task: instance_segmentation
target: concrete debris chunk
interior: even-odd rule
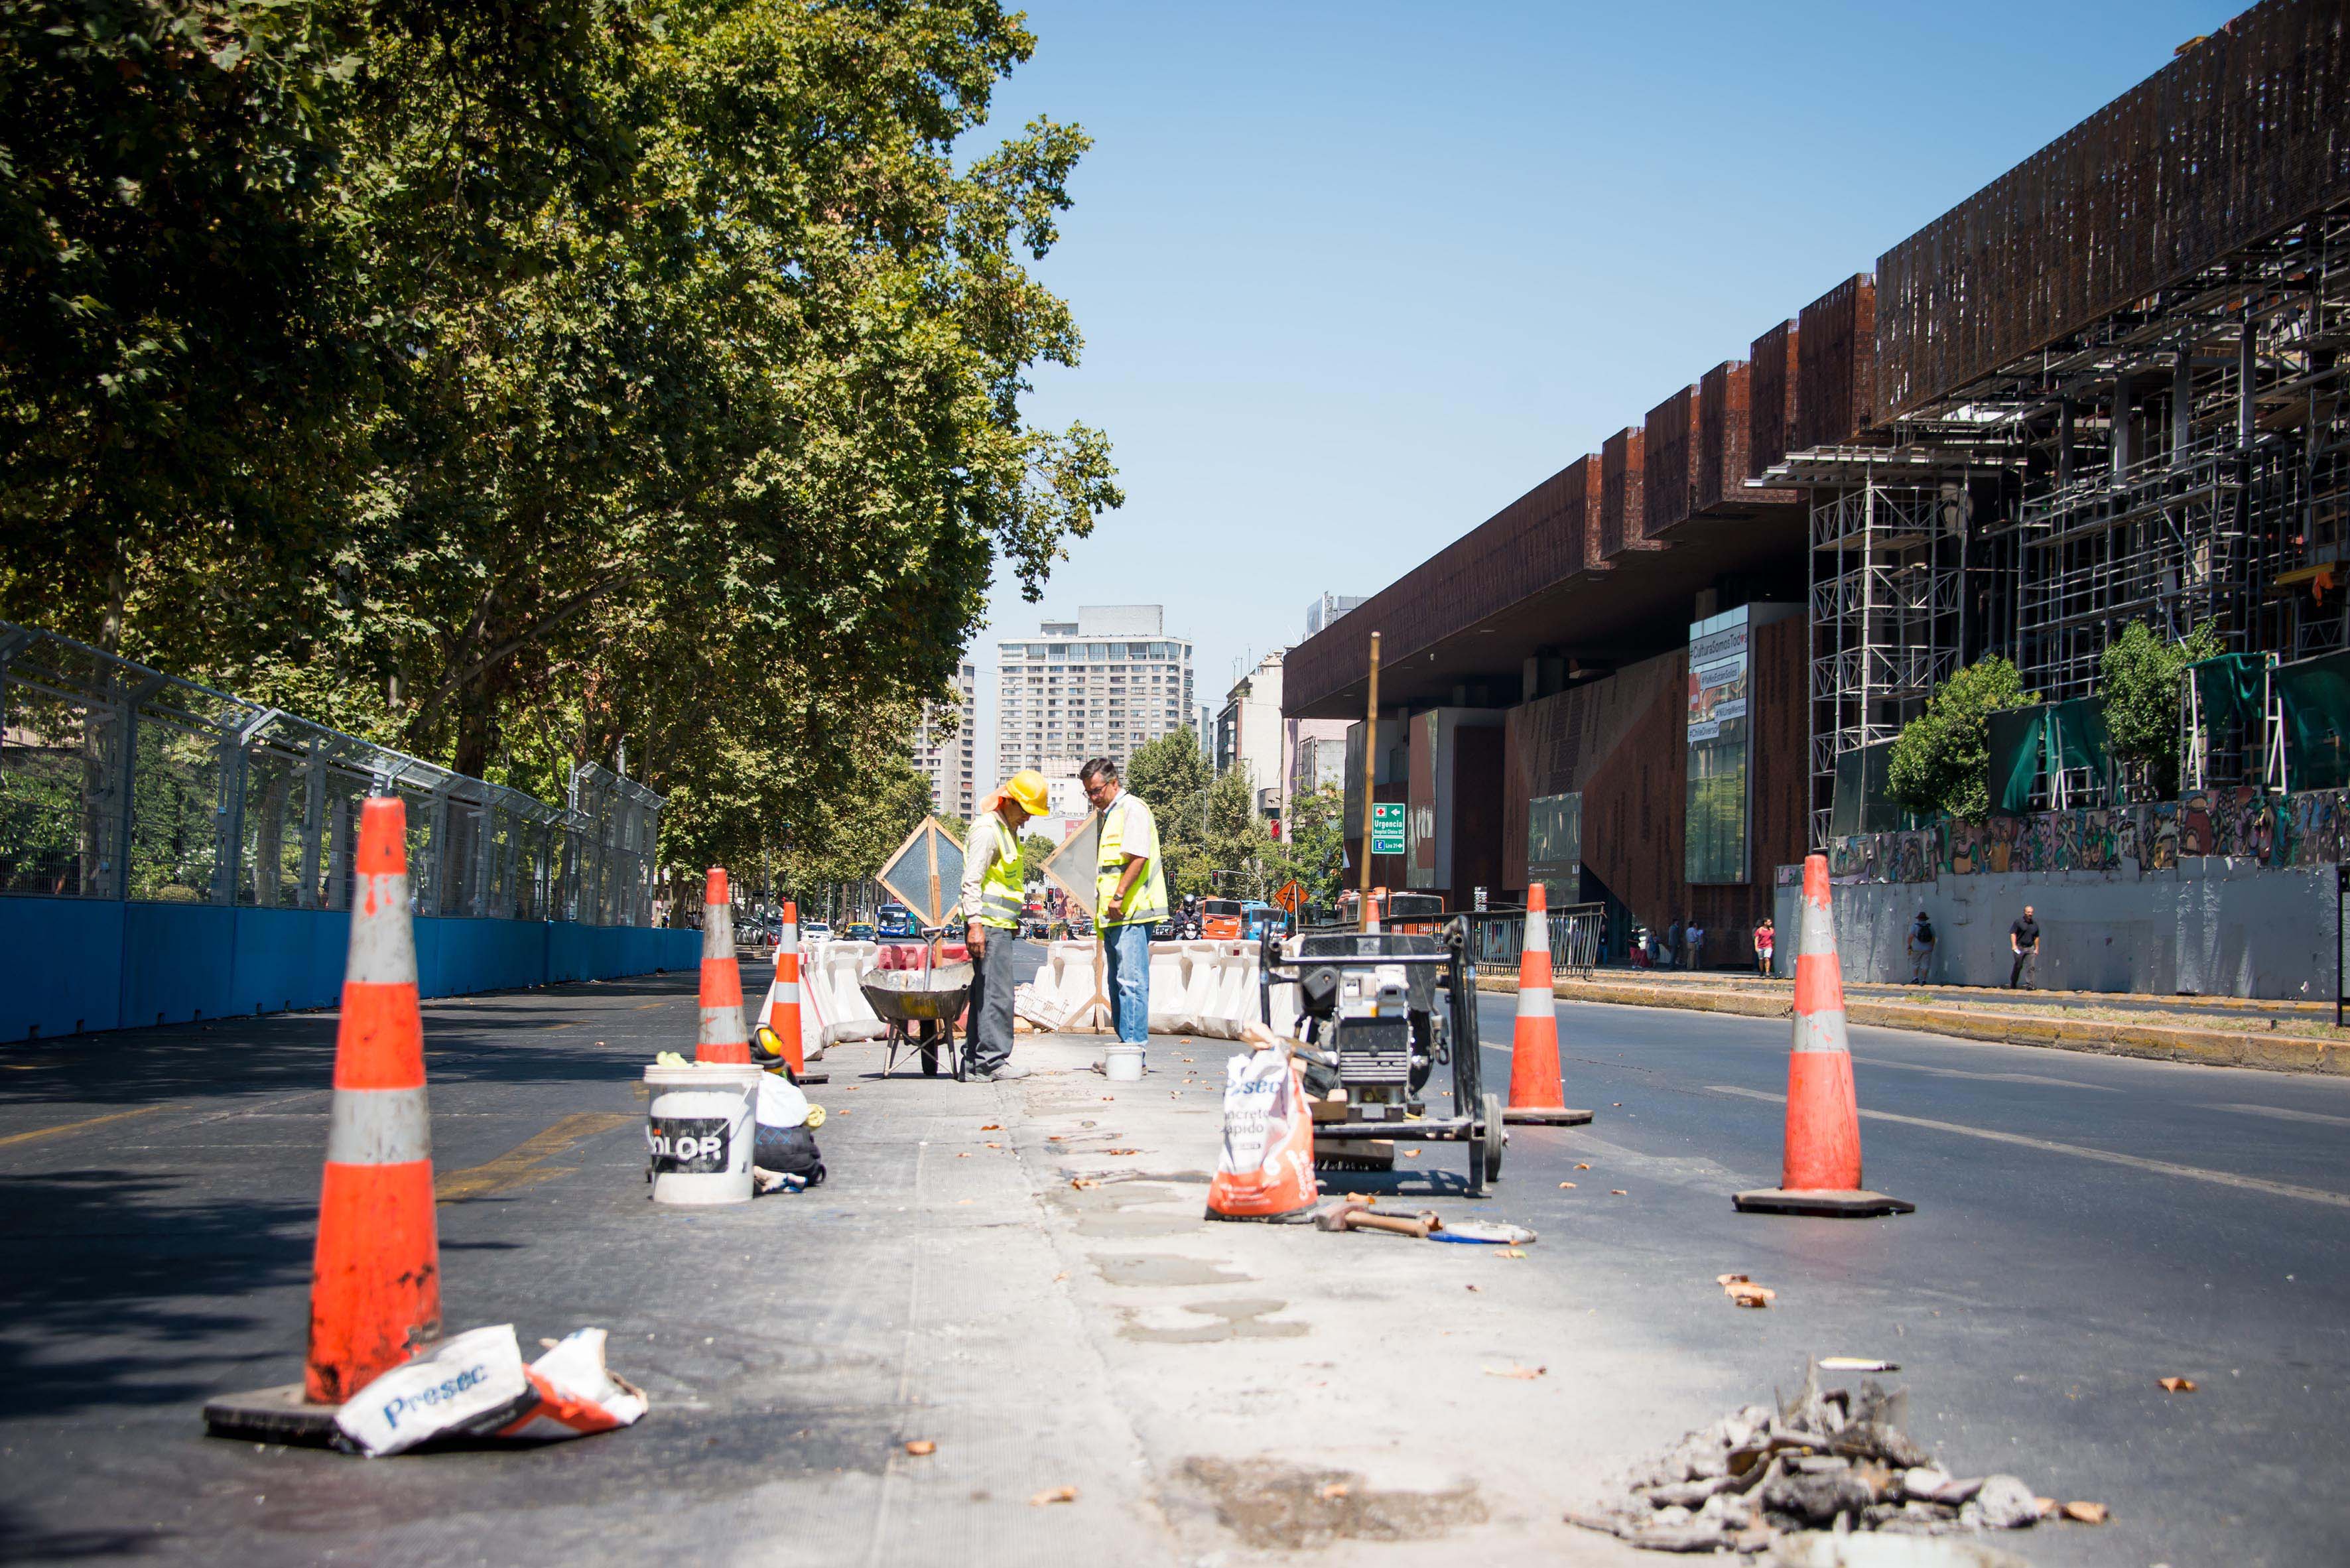
[[[1972,1532],[2024,1528],[2061,1512],[2012,1475],[1957,1479],[1906,1434],[1907,1392],[1864,1378],[1857,1392],[1821,1386],[1822,1363],[1807,1359],[1804,1379],[1793,1395],[1779,1394],[1772,1405],[1752,1404],[1686,1435],[1659,1456],[1629,1470],[1620,1495],[1567,1520],[1645,1549],[1679,1552],[1786,1551],[1819,1540],[1871,1532],[1908,1536],[1960,1536]],[[1953,1540],[1951,1562],[2011,1563],[2008,1555]],[[2064,1505],[2061,1517],[2101,1523],[2104,1509],[2086,1503]],[[1727,1274],[1721,1281],[1726,1292],[1745,1277]],[[1914,1550],[1886,1541],[1887,1552]],[[1920,1542],[1916,1552],[1945,1551]]]

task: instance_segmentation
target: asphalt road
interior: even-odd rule
[[[1097,1284],[1084,1252],[1054,1254],[993,1121],[1028,1140],[1043,1192],[1063,1189],[1035,1118],[1052,1103],[1098,1104],[1097,1080],[1047,1078],[1014,1087],[872,1081],[876,1054],[843,1055],[824,1147],[841,1176],[815,1199],[719,1215],[653,1210],[644,1201],[638,1070],[656,1047],[691,1047],[690,976],[432,1002],[426,1016],[449,1323],[516,1322],[525,1343],[588,1323],[613,1329],[615,1366],[653,1391],[659,1418],[623,1437],[554,1449],[375,1464],[202,1438],[195,1412],[208,1395],[285,1380],[297,1369],[334,1022],[311,1014],[37,1043],[0,1056],[0,1560],[597,1562],[683,1551],[742,1561],[873,1561],[884,1516],[937,1543],[967,1528],[1011,1532],[958,1562],[1101,1561],[1086,1521],[912,1491],[878,1465],[915,1398],[968,1413],[967,1446],[1007,1474],[966,1488],[1024,1499],[1019,1465],[1085,1480],[1088,1498],[1138,1484],[1104,1422],[1165,1398],[1139,1425],[1151,1462],[1201,1449],[1180,1375],[1151,1359],[1118,1382],[1149,1288]],[[1503,1179],[1481,1203],[1459,1196],[1459,1154],[1432,1148],[1401,1177],[1342,1179],[1538,1228],[1523,1261],[1440,1259],[1490,1270],[1485,1295],[1428,1294],[1421,1255],[1375,1241],[1178,1220],[1085,1246],[1225,1252],[1315,1324],[1295,1345],[1325,1366],[1364,1345],[1412,1343],[1429,1366],[1492,1314],[1480,1347],[1552,1369],[1540,1386],[1466,1379],[1472,1407],[1556,1411],[1554,1446],[1511,1429],[1510,1452],[1547,1451],[1553,1474],[1522,1503],[1536,1514],[1596,1497],[1608,1466],[1800,1376],[1806,1354],[1884,1355],[1903,1363],[1915,1436],[1960,1473],[2009,1469],[2043,1493],[2109,1504],[2112,1525],[2037,1530],[2002,1542],[2041,1565],[2343,1563],[2345,1513],[2330,1460],[2346,1446],[2350,1083],[1854,1031],[1869,1180],[1919,1212],[1866,1223],[1737,1216],[1727,1195],[1776,1179],[1785,1022],[1574,1004],[1560,1009],[1569,1098],[1599,1113],[1589,1128],[1515,1130]],[[1154,1051],[1186,1153],[1152,1168],[1180,1172],[1201,1159],[1224,1046]],[[1395,1405],[1372,1381],[1369,1407],[1281,1405],[1299,1447]],[[1291,1341],[1272,1337],[1229,1397],[1256,1412]],[[1483,1005],[1488,1084],[1506,1085],[1510,997]],[[1769,1312],[1731,1309],[1713,1280],[1740,1270],[1780,1293]],[[930,1256],[919,1360],[906,1259]],[[1377,1281],[1313,1279],[1359,1256],[1386,1271]],[[1041,1391],[1086,1386],[1080,1422]],[[1474,1444],[1430,1458],[1474,1474]],[[1240,1350],[1201,1347],[1200,1376]]]
[[[1590,1311],[1636,1321],[1754,1396],[1769,1392],[1753,1373],[1792,1389],[1807,1353],[1890,1357],[1912,1392],[1913,1433],[1960,1474],[2010,1469],[2043,1494],[2107,1502],[2116,1521],[2005,1542],[2040,1563],[2303,1564],[2350,1562],[2350,1509],[2314,1457],[2343,1450],[2350,1427],[2350,1082],[2148,1062],[1864,1029],[1852,1031],[1868,1185],[1918,1205],[1913,1216],[1862,1221],[1745,1216],[1731,1210],[1732,1190],[1777,1185],[1788,1027],[1783,1021],[1596,1005],[1560,1007],[1565,1098],[1598,1113],[1586,1129],[1517,1129],[1492,1208],[1544,1231],[1529,1260]],[[1512,996],[1487,996],[1480,1014],[1488,1085],[1507,1085]],[[1767,1312],[1728,1309],[1714,1276],[1736,1270],[1780,1292]],[[2194,1394],[2164,1393],[2158,1378],[2191,1377]]]

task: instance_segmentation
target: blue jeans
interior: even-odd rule
[[[1151,924],[1137,922],[1110,926],[1104,932],[1107,986],[1118,1038],[1122,1043],[1147,1046]]]

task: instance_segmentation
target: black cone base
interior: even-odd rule
[[[309,1403],[303,1383],[296,1383],[213,1398],[204,1406],[203,1415],[208,1435],[262,1442],[316,1447],[328,1447],[337,1431],[334,1420],[338,1406]]]
[[[1570,1126],[1585,1125],[1593,1121],[1595,1113],[1590,1109],[1555,1108],[1504,1107],[1503,1117],[1505,1124],[1520,1125]]]
[[[1843,1190],[1773,1189],[1734,1193],[1733,1207],[1741,1212],[1846,1218],[1868,1218],[1915,1212],[1914,1204],[1866,1189]]]

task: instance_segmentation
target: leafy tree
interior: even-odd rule
[[[552,799],[576,761],[617,761],[671,797],[664,847],[672,866],[751,860],[778,842],[859,865],[863,845],[820,846],[882,782],[925,701],[942,700],[997,556],[1032,598],[1068,541],[1121,499],[1098,432],[1034,429],[1021,413],[1033,365],[1076,363],[1081,340],[1066,307],[1025,270],[1052,245],[1084,133],[1042,119],[992,150],[966,144],[1034,38],[991,0],[682,0],[661,8],[569,0],[477,7],[443,0],[100,0],[85,7],[31,0],[1,10],[0,614],[56,628]]]
[[[1211,771],[1201,751],[1196,732],[1188,726],[1136,748],[1121,770],[1122,784],[1150,806],[1158,829],[1168,889],[1172,898],[1206,891],[1209,882],[1202,814],[1203,801],[1211,781]]]
[[[1277,851],[1267,824],[1257,809],[1247,773],[1237,766],[1216,777],[1205,792],[1206,839],[1202,858],[1206,874],[1204,891],[1211,890],[1225,897],[1263,899],[1279,886]]]
[[[2183,673],[2188,665],[2227,651],[2213,624],[2206,621],[2181,641],[2166,642],[2147,623],[2131,623],[2104,651],[2099,661],[2103,707],[2113,757],[2136,775],[2147,798],[2168,799],[2178,794]]]
[[[1893,743],[1887,758],[1887,795],[1907,810],[1921,815],[1948,815],[1980,824],[1989,815],[1987,726],[1991,711],[2033,704],[2038,693],[2022,691],[2020,675],[2011,661],[1995,655],[1959,670],[1931,695],[1923,712],[1908,722]]]
[[[1336,786],[1327,786],[1294,797],[1288,805],[1283,840],[1274,857],[1276,886],[1295,878],[1306,888],[1308,901],[1326,906],[1333,904],[1342,889],[1344,793]]]

